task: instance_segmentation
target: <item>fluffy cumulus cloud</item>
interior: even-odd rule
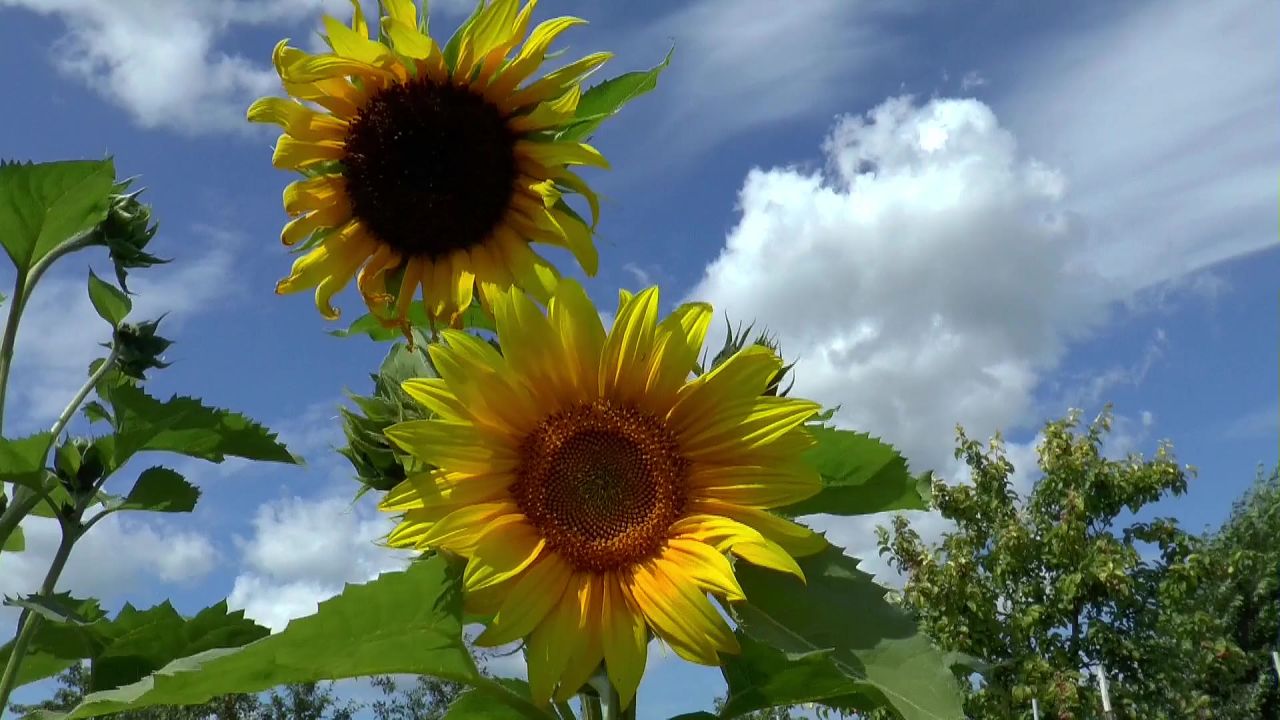
[[[208,537],[201,533],[174,529],[162,524],[112,516],[95,525],[86,541],[75,547],[57,587],[80,597],[93,596],[111,604],[120,600],[138,600],[132,596],[140,583],[188,583],[201,579],[216,567],[219,557]],[[6,553],[0,557],[0,597],[36,592],[59,545],[60,531],[55,521],[41,518],[30,518],[22,523],[27,549],[21,553]],[[17,616],[11,607],[0,608],[0,627],[10,627]]]
[[[1028,421],[1037,384],[1056,366],[1069,342],[1102,322],[1119,289],[1081,262],[1088,227],[1065,207],[1066,181],[1060,172],[1024,155],[987,105],[974,100],[936,99],[923,104],[901,97],[888,100],[865,115],[840,118],[825,142],[826,169],[812,172],[792,168],[754,169],[739,194],[741,218],[689,296],[707,300],[737,319],[755,319],[777,334],[786,357],[799,360],[795,394],[842,407],[837,418],[842,425],[874,431],[903,450],[916,469],[933,468],[948,477],[963,479],[950,451],[957,421],[977,439]],[[871,554],[870,522],[826,522],[834,537],[865,556]],[[1034,464],[1032,446],[1015,447],[1023,467]]]
[[[313,613],[319,602],[340,592],[345,584],[367,582],[385,571],[403,568],[409,555],[376,545],[392,526],[388,517],[378,514],[369,501],[354,503],[341,497],[310,499],[292,497],[269,503],[259,508],[253,523],[253,536],[237,541],[242,557],[242,567],[227,601],[233,608],[243,608],[248,616],[276,631],[282,628],[293,618]]]
[[[0,8],[11,6],[58,17],[67,29],[50,50],[56,68],[98,92],[102,97],[126,110],[142,127],[162,127],[188,133],[232,130],[248,132],[243,113],[253,98],[278,90],[278,79],[270,67],[269,48],[264,48],[260,57],[249,58],[230,49],[237,33],[257,27],[279,28],[300,37],[313,35],[321,10],[343,19],[349,17],[351,4],[346,0],[79,0],[0,0]],[[467,5],[461,0],[438,3],[450,15]]]

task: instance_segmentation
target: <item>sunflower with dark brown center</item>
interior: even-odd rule
[[[689,380],[713,313],[705,303],[686,304],[659,322],[657,288],[622,297],[612,330],[608,334],[580,285],[565,279],[553,293],[545,313],[517,288],[492,299],[501,354],[490,343],[452,329],[427,348],[440,377],[407,381],[402,388],[436,418],[398,423],[385,430],[389,440],[437,470],[410,477],[387,494],[380,507],[404,515],[387,540],[392,546],[448,550],[469,558],[463,579],[468,610],[490,618],[478,644],[497,645],[527,637],[529,680],[534,700],[563,699],[576,693],[602,662],[625,707],[631,702],[643,672],[651,633],[689,661],[712,665],[739,646],[707,593],[731,602],[745,599],[727,556],[804,577],[793,557],[821,550],[826,542],[806,528],[767,512],[811,496],[821,488],[818,473],[800,457],[814,442],[803,426],[820,408],[812,402],[763,394],[783,363],[771,349],[747,347],[702,376]]]
[[[330,299],[354,278],[368,307],[388,325],[404,324],[409,303],[421,292],[432,321],[451,322],[472,303],[477,286],[482,302],[515,284],[545,303],[560,277],[556,269],[529,247],[533,241],[568,248],[589,275],[596,273],[598,259],[592,236],[599,203],[590,188],[568,168],[575,165],[607,166],[602,156],[587,144],[554,139],[559,131],[574,123],[583,79],[611,56],[595,52],[537,80],[531,80],[557,35],[583,20],[557,17],[528,30],[536,1],[498,0],[482,4],[442,50],[419,23],[413,0],[384,0],[380,39],[372,38],[357,0],[353,18],[352,26],[324,17],[331,53],[312,55],[280,42],[273,59],[289,98],[261,98],[248,109],[250,121],[277,123],[284,128],[273,157],[275,167],[298,170],[307,176],[284,189],[284,208],[293,219],[283,228],[282,241],[305,250],[276,292],[287,293],[314,288],[317,308],[329,320],[339,316]],[[583,194],[591,208],[591,227],[563,201],[571,193]]]

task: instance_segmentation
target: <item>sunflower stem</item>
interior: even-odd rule
[[[0,709],[7,708],[10,695],[17,682],[18,672],[23,662],[27,648],[41,621],[41,617],[32,613],[29,609],[24,609],[20,615],[18,623],[18,631],[2,676],[0,676]],[[73,546],[79,535],[77,529],[64,523],[61,542],[51,564],[40,589],[40,597],[52,594],[58,579],[68,559]]]

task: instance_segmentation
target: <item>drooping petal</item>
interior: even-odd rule
[[[810,463],[803,461],[780,462],[763,465],[705,465],[695,463],[688,475],[688,486],[691,497],[715,499],[734,504],[765,509],[779,507],[802,501],[818,493],[822,487],[821,475]]]
[[[689,503],[689,512],[716,515],[736,520],[755,529],[767,539],[776,543],[793,556],[802,557],[822,551],[828,544],[824,537],[804,526],[777,516],[763,510],[735,505],[714,499],[697,499]]]
[[[573,568],[557,554],[548,552],[543,554],[512,583],[507,593],[507,598],[496,616],[486,629],[475,641],[477,645],[490,647],[509,643],[526,636],[545,619],[547,615],[559,601],[573,574]]]
[[[476,474],[511,471],[518,461],[514,450],[480,433],[469,423],[440,420],[410,420],[391,425],[383,432],[388,439],[420,460],[445,469]]]
[[[635,566],[631,572],[631,582],[623,585],[633,602],[643,613],[651,629],[669,645],[681,657],[692,662],[712,666],[719,665],[718,652],[737,653],[739,646],[729,627],[702,593],[686,578],[672,577],[651,562]]]
[[[510,515],[497,518],[486,526],[464,571],[463,584],[468,591],[477,590],[503,582],[518,575],[539,557],[546,545],[546,539],[520,515]]]
[[[605,579],[604,586],[602,632],[603,652],[608,675],[619,696],[622,710],[629,707],[634,698],[644,672],[647,658],[648,632],[643,616],[628,603],[619,578],[616,572]]]

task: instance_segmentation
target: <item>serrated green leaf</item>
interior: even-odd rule
[[[99,315],[113,327],[118,327],[132,309],[132,302],[124,292],[99,278],[90,269],[88,283],[88,293],[92,304]]]
[[[753,643],[745,643],[743,655],[724,656],[723,672],[730,689],[723,715],[728,716],[761,708],[807,702],[822,702],[845,708],[885,703],[892,706],[905,720],[957,720],[963,717],[961,692],[943,654],[932,646],[905,612],[884,600],[885,590],[837,548],[830,547],[819,554],[799,560],[807,581],[803,586],[794,578],[739,562],[735,571],[749,601],[733,607],[740,631]]]
[[[8,482],[38,490],[47,472],[45,465],[46,456],[52,439],[52,434],[46,431],[23,438],[12,440],[0,437],[0,482]]]
[[[20,272],[25,272],[35,263],[63,242],[94,227],[106,217],[115,173],[112,160],[98,161],[65,161],[35,164],[7,164],[0,166],[0,242]]]
[[[423,674],[471,684],[488,682],[481,677],[461,637],[461,563],[450,563],[438,555],[412,564],[406,571],[387,573],[365,585],[348,585],[341,595],[322,602],[314,615],[294,620],[281,632],[237,649],[214,650],[177,659],[153,674],[133,684],[90,694],[68,714],[45,714],[49,718],[77,718],[149,706],[198,704],[224,694],[262,691],[282,684],[387,674]],[[522,717],[541,720],[552,716],[512,694],[494,695],[522,712]]]
[[[615,114],[624,106],[638,97],[655,89],[659,75],[669,65],[674,49],[673,47],[658,65],[644,71],[629,72],[601,83],[584,92],[577,107],[574,124],[556,134],[557,141],[580,141],[590,135],[606,119]]]
[[[118,468],[134,454],[141,451],[166,451],[215,462],[222,462],[228,455],[253,460],[293,463],[300,462],[276,438],[276,434],[239,413],[207,406],[194,398],[175,396],[164,402],[153,398],[134,385],[122,382],[106,390],[107,399],[113,410],[116,434],[96,439],[94,444],[102,450],[109,472]]]
[[[2,547],[0,547],[0,552],[21,552],[25,550],[25,539],[21,525],[13,528],[9,536],[5,540]]]
[[[474,688],[461,693],[449,706],[442,720],[520,720],[526,717],[520,710],[500,700],[501,693],[509,693],[531,703],[527,682],[512,678],[501,678],[483,688]]]
[[[83,625],[100,620],[104,615],[96,599],[87,600],[75,598],[68,593],[57,593],[52,595],[32,595],[20,598],[5,598],[3,604],[30,610],[53,622],[66,624]]]
[[[190,483],[179,472],[163,467],[152,467],[143,471],[128,494],[117,507],[124,510],[139,510],[161,512],[192,512],[200,496],[200,490]]]
[[[815,496],[777,510],[781,514],[793,517],[810,514],[855,515],[869,514],[892,510],[927,509],[927,504],[919,491],[919,481],[909,473],[906,460],[891,446],[866,434],[826,427],[809,428],[818,444],[806,453],[806,458],[821,474],[824,488]]]
[[[51,518],[57,518],[62,507],[69,507],[74,504],[72,496],[65,486],[60,483],[51,483],[47,492],[48,500],[42,499],[32,508],[31,515],[36,517]]]

